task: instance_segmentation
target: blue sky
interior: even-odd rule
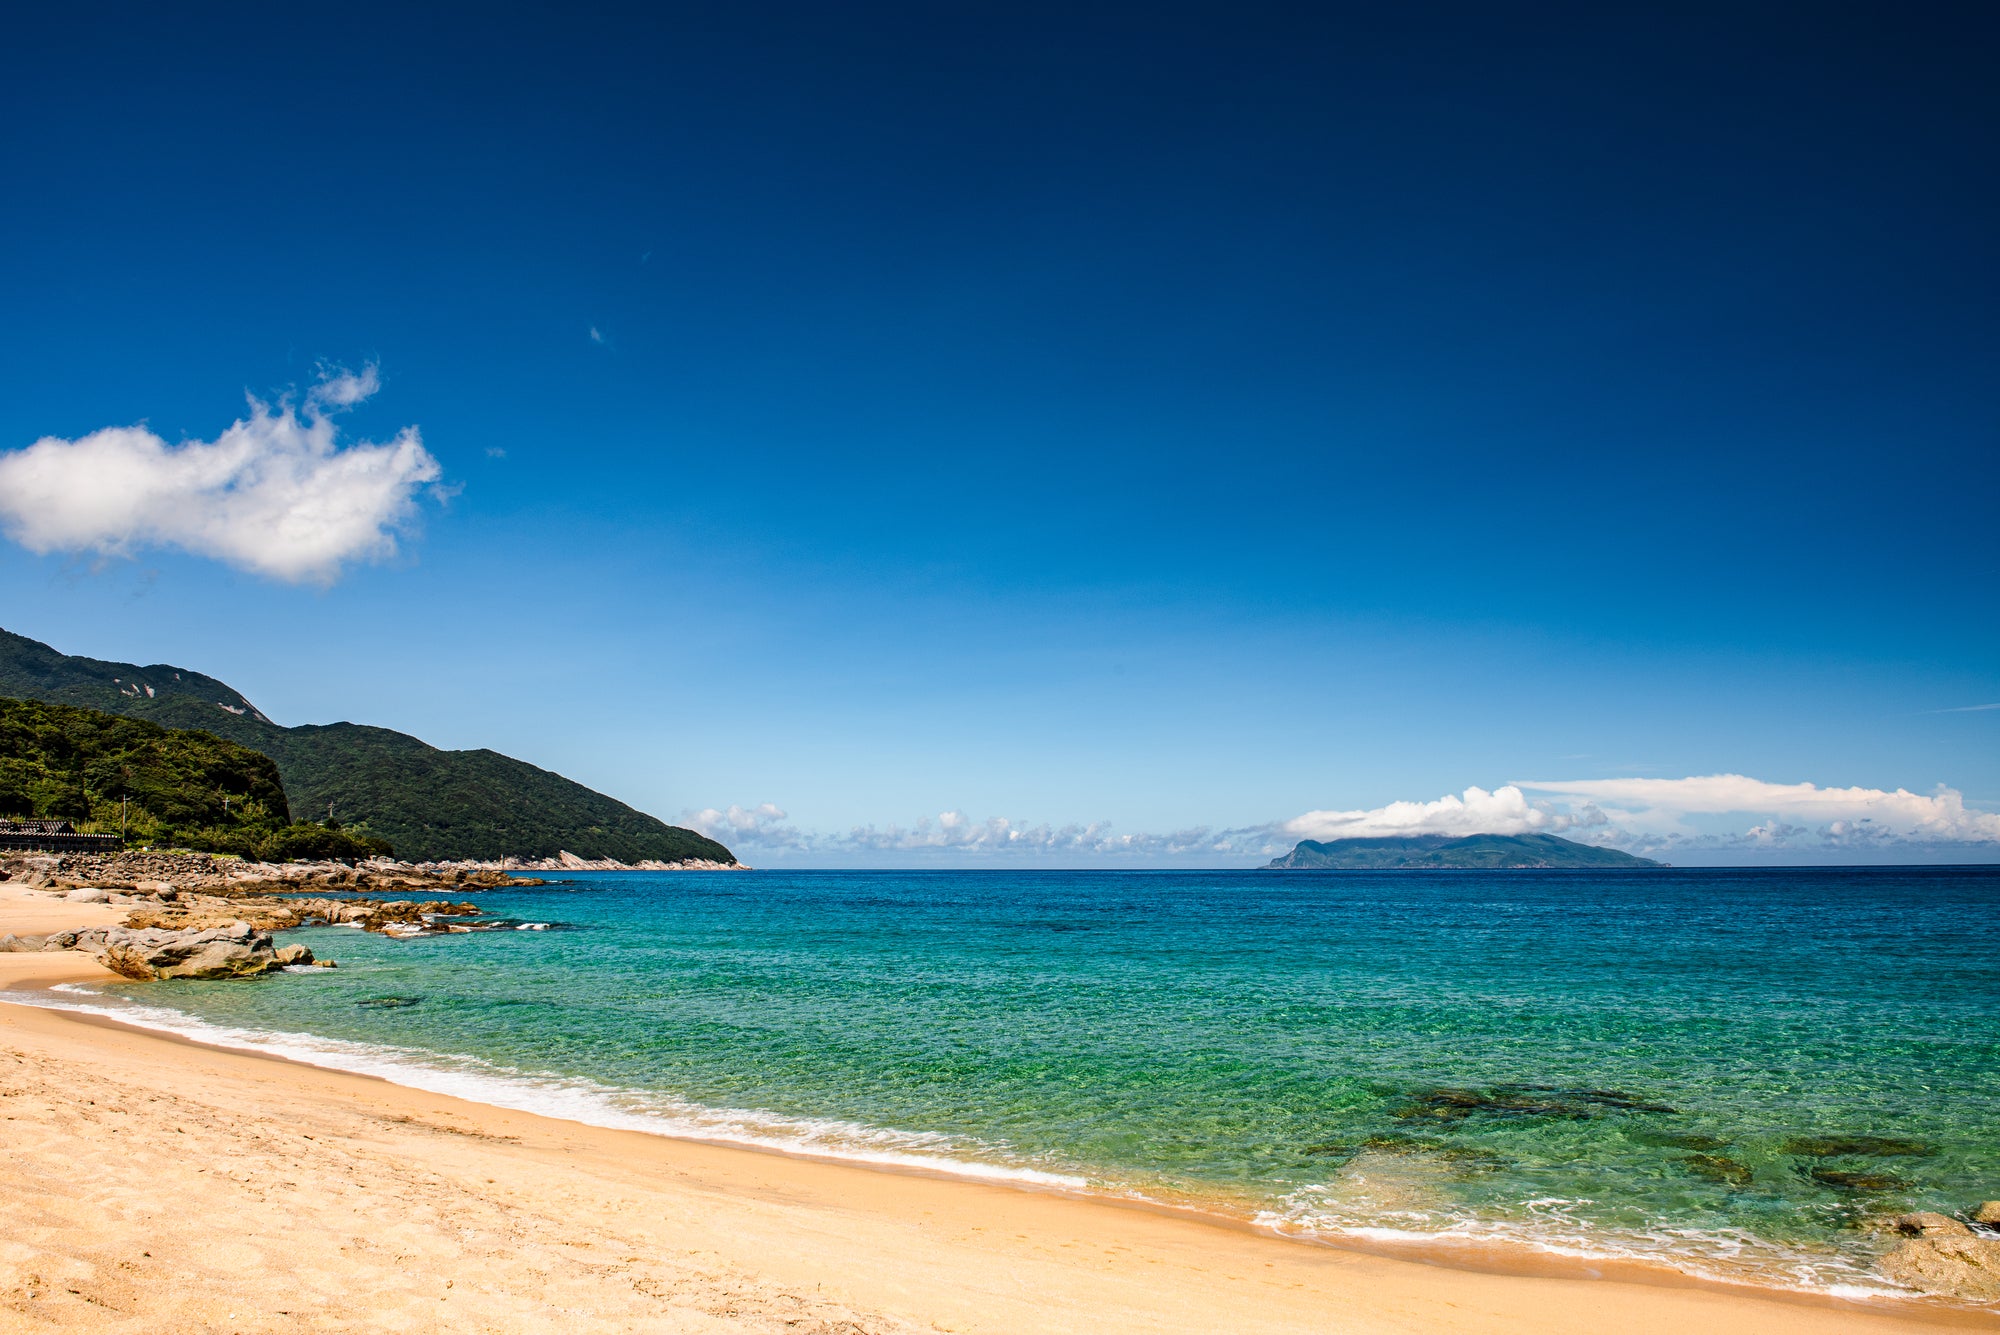
[[[1689,8],[1643,18],[1589,8],[1010,6],[665,6],[650,14],[463,10],[30,14],[0,56],[10,208],[1,211],[0,624],[76,653],[195,666],[231,681],[280,722],[356,719],[529,758],[672,820],[703,819],[757,862],[1236,862],[1300,834],[1387,826],[1304,820],[1510,784],[1733,776],[1876,793],[1842,803],[1717,792],[1527,791],[1528,819],[1697,861],[1993,857],[1979,813],[2000,811],[1996,573],[1996,87],[1982,61],[2000,23],[1986,6]],[[221,485],[192,483],[188,449],[249,418],[246,393],[273,406]],[[273,517],[303,495],[353,502],[308,534]],[[1944,784],[1972,816],[1891,811],[1896,788],[1930,801]],[[1409,828],[1486,820],[1478,801]],[[996,818],[1049,837],[973,837]]]

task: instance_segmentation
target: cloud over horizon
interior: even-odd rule
[[[1966,807],[1962,793],[1942,785],[1929,795],[1900,790],[1771,783],[1734,774],[1669,779],[1614,779],[1519,782],[1488,790],[1476,786],[1429,801],[1395,801],[1373,809],[1311,811],[1287,820],[1223,830],[1202,826],[1169,833],[1117,834],[1108,822],[1030,825],[999,817],[978,820],[954,809],[907,824],[855,826],[843,832],[802,831],[776,804],[688,812],[683,821],[717,839],[779,856],[956,855],[1122,860],[1258,858],[1287,853],[1298,841],[1407,835],[1550,834],[1634,852],[1876,849],[2000,845],[2000,815]]]
[[[1249,853],[1256,850],[1228,843],[1230,835],[1262,831],[1216,833],[1205,826],[1165,835],[1114,833],[1109,822],[1073,823],[1064,825],[1022,824],[998,816],[979,820],[953,809],[903,824],[856,826],[840,833],[800,830],[781,807],[766,802],[752,809],[734,805],[724,809],[710,808],[684,813],[683,820],[692,828],[714,838],[772,852],[794,854],[941,853],[1106,856],[1126,855],[1173,856],[1194,853]]]
[[[1359,810],[1313,810],[1281,823],[1278,828],[1298,838],[1318,840],[1424,834],[1467,835],[1479,833],[1513,834],[1562,832],[1580,824],[1602,824],[1596,816],[1553,811],[1547,804],[1532,804],[1518,786],[1508,785],[1492,791],[1473,786],[1460,795],[1448,794],[1429,802],[1397,801],[1378,808]]]
[[[105,428],[73,440],[46,436],[22,450],[0,453],[0,532],[36,554],[89,551],[120,557],[145,547],[172,547],[289,583],[332,584],[350,561],[382,559],[396,552],[397,538],[415,516],[417,491],[442,476],[439,462],[425,449],[416,426],[405,427],[391,441],[342,444],[333,417],[373,396],[380,388],[379,371],[372,363],[359,373],[326,366],[298,404],[287,394],[274,406],[249,396],[250,413],[210,440],[170,444],[143,425]]]
[[[1740,836],[1751,843],[1781,842],[1806,837],[1834,843],[2000,843],[2000,815],[1967,808],[1962,793],[1941,784],[1929,795],[1862,787],[1822,787],[1809,782],[1780,785],[1733,773],[1675,779],[1632,778],[1520,782],[1521,789],[1579,800],[1604,818],[1604,823],[1668,839],[1691,837],[1684,818],[1706,816],[1750,816],[1762,819]]]

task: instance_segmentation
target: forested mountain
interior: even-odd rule
[[[302,816],[333,816],[390,842],[398,856],[414,860],[552,856],[564,850],[589,858],[735,861],[728,848],[694,831],[675,827],[558,775],[490,750],[444,751],[398,731],[350,723],[285,727],[273,722],[230,685],[190,669],[161,664],[145,666],[68,656],[37,641],[0,629],[0,695],[81,707],[183,729],[198,729],[261,753],[274,761],[292,811]]]

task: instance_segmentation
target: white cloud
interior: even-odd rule
[[[1490,792],[1476,786],[1467,788],[1462,795],[1446,795],[1430,802],[1397,801],[1378,808],[1359,810],[1315,810],[1282,823],[1281,829],[1297,838],[1319,840],[1423,834],[1463,835],[1477,833],[1518,834],[1568,828],[1570,819],[1530,803],[1519,787],[1509,785]]]
[[[594,325],[589,328],[589,337],[592,342],[599,345],[603,345],[607,343],[607,337]]]
[[[314,407],[337,410],[351,407],[371,397],[380,389],[379,367],[371,362],[358,375],[323,362],[319,366],[319,381],[306,393],[309,410]]]
[[[750,809],[734,804],[725,809],[710,808],[684,813],[683,819],[688,826],[709,837],[725,839],[732,838],[764,842],[767,837],[782,841],[788,837],[787,813],[776,805],[766,802]]]
[[[1781,829],[1788,839],[1807,834],[1833,842],[2000,843],[2000,815],[1966,808],[1962,793],[1941,785],[1930,795],[1860,787],[1821,787],[1811,783],[1778,784],[1729,773],[1673,779],[1638,778],[1521,782],[1521,789],[1581,800],[1603,808],[1610,821],[1664,834],[1687,833],[1684,817],[1752,815],[1766,819],[1745,834],[1759,842],[1770,842]]]
[[[340,444],[332,416],[374,395],[381,383],[372,364],[358,374],[325,366],[299,408],[287,396],[274,407],[251,397],[249,417],[236,421],[212,442],[188,441],[173,446],[144,426],[106,428],[72,440],[48,436],[19,451],[0,453],[0,530],[35,553],[92,551],[121,556],[150,545],[174,547],[288,582],[332,583],[348,561],[385,558],[396,550],[396,536],[415,515],[417,490],[438,480],[441,470],[412,425],[387,442]]]
[[[1311,811],[1273,827],[1293,837],[1320,840],[1426,834],[1559,834],[1589,842],[1635,849],[2000,843],[2000,815],[1966,808],[1962,794],[1943,785],[1929,795],[1861,787],[1829,788],[1807,783],[1781,784],[1728,774],[1674,779],[1628,778],[1519,782],[1490,791],[1476,787],[1431,801],[1398,801],[1373,809]]]

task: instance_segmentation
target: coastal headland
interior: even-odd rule
[[[1887,1332],[2000,1326],[1986,1313],[1911,1304],[1849,1302],[1690,1282],[1663,1267],[1609,1266],[1472,1247],[1389,1254],[1291,1241],[1219,1219],[1094,1197],[983,1183],[586,1126],[182,1039],[36,1003],[56,984],[114,980],[91,954],[73,949],[0,952],[0,1007],[0,1084],[8,1158],[0,1202],[11,1225],[0,1251],[0,1329],[754,1331],[882,1334],[911,1331],[1558,1331]],[[105,929],[178,903],[135,883],[119,905],[14,878],[0,885],[0,935]],[[420,889],[481,892],[436,873]],[[344,903],[312,875],[287,884]],[[227,896],[187,892],[190,912]],[[401,893],[383,878],[357,890]]]

